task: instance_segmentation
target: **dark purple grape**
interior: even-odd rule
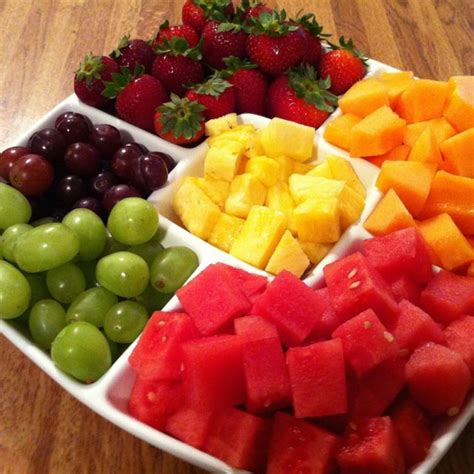
[[[56,183],[55,188],[56,195],[58,200],[66,204],[70,205],[79,200],[85,194],[86,188],[84,181],[81,177],[74,175],[67,175],[63,177]]]
[[[61,222],[65,216],[70,210],[71,209],[67,206],[57,206],[53,211],[51,215],[51,217],[55,219],[56,221]]]
[[[29,201],[32,208],[32,213],[31,222],[51,215],[53,211],[54,202],[51,197],[45,196],[41,196],[37,198],[29,198]]]
[[[70,144],[64,156],[64,164],[66,169],[71,173],[87,177],[97,174],[100,168],[100,152],[92,144],[81,142]]]
[[[100,201],[94,197],[84,197],[77,201],[72,207],[73,209],[80,208],[85,208],[90,210],[96,213],[97,215],[102,216],[104,212],[103,207]]]
[[[144,152],[142,146],[136,143],[128,143],[116,150],[112,157],[111,164],[112,169],[115,174],[120,178],[126,180],[130,180],[132,175],[132,169],[136,160],[145,153],[147,153],[147,151]]]
[[[5,184],[7,184],[8,183],[6,179],[4,179],[1,175],[0,177],[0,183]]]
[[[92,144],[99,150],[104,158],[109,159],[122,144],[122,138],[119,130],[114,126],[106,124],[93,125],[89,139]]]
[[[102,204],[106,212],[110,212],[116,203],[123,199],[130,197],[142,197],[140,191],[134,187],[124,184],[119,184],[111,188],[106,192],[102,201]]]
[[[132,175],[131,177],[132,183],[143,190],[148,193],[161,187],[166,183],[168,176],[168,172],[166,164],[159,152],[151,152],[136,159],[132,167]]]
[[[74,112],[66,112],[57,117],[55,124],[56,129],[65,137],[67,143],[69,144],[77,142],[83,142],[87,141],[92,129],[92,123],[87,116]]]
[[[52,161],[61,160],[64,154],[67,144],[65,138],[59,131],[54,128],[45,128],[34,133],[29,140],[28,145],[32,153],[41,155]]]
[[[96,196],[100,198],[112,187],[120,183],[119,182],[115,174],[109,171],[103,171],[97,175],[90,180],[90,187],[92,191]]]
[[[168,172],[168,174],[174,169],[177,163],[176,162],[174,159],[174,158],[167,154],[160,152],[154,152],[152,153],[159,154],[164,161],[166,165]]]

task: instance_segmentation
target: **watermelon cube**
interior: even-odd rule
[[[243,339],[243,347],[242,351],[247,399],[246,404],[248,409],[253,412],[262,412],[284,407],[290,405],[291,401],[290,381],[283,351],[277,331],[274,325],[268,321],[258,316],[248,316],[234,320],[235,332]]]
[[[188,444],[199,449],[203,448],[207,438],[213,413],[209,411],[201,411],[187,407],[179,409],[169,417],[164,428],[164,431],[187,444]]]
[[[471,386],[472,377],[469,369],[460,354],[446,347],[433,343],[428,343],[414,351],[406,365],[405,370],[406,379],[412,396],[416,401],[432,415],[446,414],[452,417],[458,413]]]
[[[279,411],[275,416],[273,430],[270,443],[266,474],[282,474],[297,473],[320,474],[329,474],[333,472],[335,467],[334,457],[339,444],[339,438],[333,434],[317,426]]]
[[[474,312],[474,278],[461,276],[445,271],[441,271],[433,277],[421,294],[420,304],[423,309],[430,314],[433,319],[442,324],[446,325],[466,314]]]
[[[390,288],[377,271],[370,266],[365,258],[360,252],[356,252],[324,267],[324,274],[333,307],[337,314],[346,319],[368,309],[373,309],[387,327],[391,328],[395,323],[398,313],[398,306],[391,292]]]
[[[393,280],[390,280],[389,282],[392,292],[397,303],[404,299],[407,300],[416,305],[420,304],[419,303],[422,287],[413,280],[407,275],[403,275]]]
[[[380,321],[374,311],[369,309],[361,313],[343,324],[333,332],[332,338],[341,338],[346,360],[354,370],[359,377],[386,360],[395,357],[398,353],[398,346],[392,334],[387,331],[385,327]]]
[[[214,334],[234,318],[248,314],[251,304],[245,295],[230,277],[227,269],[219,265],[209,265],[206,269],[177,291],[177,295],[186,313],[190,315],[199,331],[206,336]]]
[[[183,313],[165,312],[157,311],[152,314],[134,350],[129,358],[129,363],[135,370],[140,378],[156,380],[180,379],[182,374],[181,367],[183,362],[182,343],[198,337],[199,333],[190,317]]]
[[[392,422],[389,417],[374,417],[372,418],[364,418],[350,423],[348,430],[343,439],[342,445],[337,454],[337,460],[342,474],[403,474],[405,470],[404,458],[397,433]]]
[[[269,283],[266,290],[259,298],[252,307],[251,314],[264,317],[272,322],[276,327],[283,343],[288,346],[300,343],[310,334],[316,322],[324,310],[324,299],[287,270],[276,275],[274,280]]]
[[[418,307],[406,300],[402,300],[399,304],[400,312],[399,320],[394,331],[394,335],[400,348],[405,349],[410,353],[422,345],[428,342],[435,342],[441,344],[445,344],[445,336],[442,329],[428,314]]]
[[[364,253],[370,265],[377,270],[386,278],[395,279],[393,278],[405,275],[410,277],[415,281],[422,284],[428,282],[432,276],[432,262],[427,245],[421,234],[416,227],[409,227],[384,236],[372,238],[363,242]]]
[[[311,333],[308,338],[310,340],[317,340],[330,338],[332,332],[346,320],[344,316],[337,314],[332,306],[327,286],[314,291],[318,296],[324,300],[324,310],[317,321]]]
[[[446,328],[445,333],[448,346],[453,350],[461,355],[470,369],[474,378],[474,316],[466,316],[453,322]]]
[[[289,348],[287,354],[287,362],[290,378],[294,410],[296,418],[328,416],[347,413],[347,394],[344,355],[341,339],[334,339],[328,341],[318,342],[308,346]]]
[[[213,410],[217,407],[242,404],[245,400],[245,384],[242,357],[242,338],[234,335],[216,335],[187,342],[183,344],[183,362],[184,366],[183,377],[183,387],[184,397],[188,406],[203,411]]]

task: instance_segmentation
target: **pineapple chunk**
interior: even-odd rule
[[[289,177],[289,185],[290,193],[295,203],[299,204],[309,199],[321,199],[334,197],[338,198],[346,184],[342,181],[305,175],[294,174]]]
[[[299,241],[301,247],[309,259],[311,263],[315,265],[319,264],[322,259],[327,255],[332,247],[332,244],[327,244],[311,242]]]
[[[319,164],[313,168],[313,169],[306,173],[306,175],[310,176],[321,177],[329,179],[334,179],[335,177],[332,173],[331,169],[328,162],[324,161],[323,163]]]
[[[240,163],[242,157],[243,147],[239,142],[225,142],[225,146],[214,146],[210,148],[207,154],[204,165],[204,173],[206,179],[211,178],[211,179],[220,180],[231,182],[237,173]]]
[[[296,239],[292,235],[288,230],[286,230],[271,257],[265,269],[267,271],[275,275],[284,270],[289,271],[299,278],[304,273],[310,262],[308,258]]]
[[[331,243],[339,240],[341,233],[338,199],[331,197],[324,199],[310,199],[303,202],[294,209],[292,219],[292,224],[296,230],[300,240],[318,243]]]
[[[287,182],[289,177],[293,172],[293,168],[294,162],[289,158],[283,155],[281,155],[273,158],[280,166],[278,179],[281,181]]]
[[[346,181],[348,185],[352,188],[364,198],[366,197],[366,190],[355,171],[352,165],[346,160],[344,158],[333,155],[328,155],[326,159],[329,167],[331,171],[334,178],[338,180]]]
[[[223,213],[222,212],[208,240],[209,243],[226,252],[229,252],[236,238],[239,234],[245,222],[243,219]]]
[[[273,118],[266,128],[263,129],[261,139],[264,150],[266,155],[272,158],[281,155],[287,156],[298,162],[304,162],[311,158],[313,154],[313,143],[315,136],[315,130],[314,128],[278,118]]]
[[[355,222],[360,217],[365,205],[365,198],[346,183],[339,197],[339,206],[342,230],[344,230]]]
[[[219,208],[191,178],[185,178],[183,182],[175,194],[173,204],[174,210],[186,228],[193,234],[205,240],[207,240],[219,218],[221,212]]]
[[[293,167],[293,173],[300,174],[306,174],[312,170],[313,170],[315,166],[314,165],[306,164],[307,163],[294,162]]]
[[[258,130],[251,136],[246,144],[245,155],[250,158],[254,158],[255,157],[264,155],[264,151],[263,146],[261,142],[261,135],[262,131]]]
[[[216,180],[212,178],[204,178],[196,177],[192,178],[194,183],[202,189],[206,194],[214,203],[218,205],[221,210],[224,210],[226,200],[228,196],[230,189],[230,182],[221,180]]]
[[[237,171],[237,175],[241,175],[241,174],[245,173],[247,164],[249,160],[245,155],[241,158]]]
[[[205,132],[207,136],[215,136],[230,130],[238,126],[237,113],[231,113],[221,117],[207,121],[205,124]]]
[[[256,177],[249,173],[245,173],[235,177],[230,186],[230,192],[225,204],[225,212],[232,215],[243,218],[246,218],[253,205],[264,205],[266,194],[266,188]]]
[[[246,149],[247,143],[255,133],[255,127],[251,124],[243,124],[245,125],[240,125],[228,131],[212,137],[208,138],[208,145],[211,147],[218,145],[222,142],[226,142],[230,141],[239,143],[243,148],[242,152]]]
[[[285,182],[278,181],[274,186],[272,186],[267,189],[266,201],[265,203],[268,208],[275,210],[280,211],[286,214],[289,220],[294,207],[293,200],[290,194],[288,184]]]
[[[286,229],[287,220],[285,214],[281,212],[273,210],[263,206],[254,206],[250,211],[247,219],[240,233],[235,240],[231,249],[230,254],[240,259],[261,269],[265,268],[272,254]]]
[[[264,156],[261,156],[252,158],[247,162],[246,166],[245,171],[255,176],[267,187],[273,186],[278,180],[280,166],[279,163],[272,159]]]

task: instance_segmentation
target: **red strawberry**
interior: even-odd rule
[[[237,113],[251,113],[261,115],[265,115],[265,106],[268,84],[266,76],[258,70],[256,65],[247,60],[243,60],[236,57],[231,57],[224,59],[227,67],[223,74],[234,87],[236,98],[236,109]]]
[[[128,122],[149,131],[154,131],[154,115],[156,108],[169,98],[168,93],[159,80],[152,76],[147,74],[139,75],[143,72],[143,68],[139,66],[135,70],[133,74],[125,66],[121,70],[121,74],[115,74],[112,82],[106,82],[105,96],[111,98],[116,98],[115,108],[119,117]]]
[[[325,78],[330,77],[331,81],[330,91],[336,95],[340,95],[344,93],[354,84],[363,78],[366,73],[366,59],[362,53],[355,49],[352,39],[345,41],[344,37],[340,37],[340,46],[329,43],[332,50],[322,56],[319,67],[320,77]]]
[[[134,70],[137,65],[141,65],[145,68],[145,72],[149,74],[155,56],[152,47],[146,41],[139,39],[130,40],[130,36],[124,36],[120,41],[118,47],[109,55],[114,59],[115,59],[120,66],[128,67],[130,70]]]
[[[305,50],[303,38],[299,32],[297,26],[288,24],[285,20],[287,15],[284,10],[280,13],[274,10],[271,14],[264,11],[258,18],[250,18],[250,28],[251,33],[247,40],[247,54],[250,58],[252,62],[257,64],[263,71],[269,74],[276,75],[282,74],[288,69],[300,63],[303,57]]]
[[[195,30],[189,25],[176,25],[170,26],[167,19],[163,24],[161,24],[155,38],[153,39],[152,48],[155,51],[158,45],[163,45],[165,38],[169,41],[174,37],[182,38],[186,40],[190,48],[195,47],[199,42],[199,37]]]
[[[205,128],[205,119],[203,113],[205,107],[196,101],[191,101],[186,98],[179,98],[176,94],[171,94],[171,101],[161,105],[156,112],[154,118],[155,133],[164,139],[179,145],[188,145],[196,142],[200,140],[204,134]]]
[[[246,7],[244,13],[244,18],[247,19],[254,17],[254,18],[259,17],[261,13],[266,12],[270,14],[272,13],[272,9],[268,7],[263,3],[261,2],[257,2],[252,5],[251,6],[249,1],[249,5],[247,9]]]
[[[110,81],[112,78],[112,73],[118,73],[120,69],[117,63],[109,57],[105,56],[93,56],[92,53],[85,56],[85,58],[74,75],[74,91],[81,101],[91,106],[100,108],[105,106],[111,101],[102,95],[105,86],[103,81]]]
[[[337,98],[328,91],[330,84],[330,80],[317,80],[315,70],[311,65],[303,65],[293,69],[286,75],[280,76],[271,84],[268,94],[268,111],[270,117],[278,117],[296,122],[316,128],[320,126],[334,109],[334,107],[337,103]]]
[[[206,107],[204,114],[206,121],[215,118],[231,113],[235,111],[236,99],[234,89],[230,83],[225,80],[217,73],[203,83],[195,86],[185,94],[189,100],[198,102]]]
[[[193,27],[196,32],[201,33],[207,21],[215,11],[220,11],[227,15],[232,15],[234,12],[234,8],[231,0],[186,0],[182,8],[182,19],[184,24]]]
[[[321,57],[322,51],[321,39],[330,36],[330,35],[323,33],[323,29],[321,25],[319,25],[314,14],[310,13],[302,16],[295,20],[296,24],[300,25],[299,31],[303,38],[305,46],[305,52],[303,58],[303,62],[310,64],[317,68]]]

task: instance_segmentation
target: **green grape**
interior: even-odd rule
[[[150,271],[150,284],[158,291],[164,293],[173,293],[181,287],[199,265],[199,261],[197,256],[190,248],[177,246],[167,248],[157,255],[152,264]]]
[[[48,271],[46,278],[47,287],[52,297],[61,303],[65,304],[69,304],[86,289],[86,282],[84,274],[78,266],[72,263],[66,263],[66,264]]]
[[[134,301],[122,301],[111,308],[107,313],[104,320],[104,330],[107,337],[113,341],[120,343],[131,343],[138,337],[143,330],[148,320],[148,312],[144,306]]]
[[[118,303],[118,297],[106,289],[101,287],[96,287],[85,291],[76,297],[67,310],[67,318],[68,322],[85,321],[90,323],[97,327],[102,327],[105,316],[109,309],[113,306]]]
[[[97,214],[88,209],[83,208],[79,208],[71,211],[64,217],[62,223],[76,233],[79,238],[80,244],[79,259],[83,261],[90,261],[98,258],[104,251],[107,239],[107,235],[105,225]]]
[[[24,275],[29,284],[31,289],[31,293],[30,308],[39,301],[45,299],[50,299],[51,297],[47,287],[46,280],[46,275],[43,273],[39,273],[33,274],[25,273]]]
[[[79,321],[67,325],[57,336],[54,340],[51,349],[51,355],[54,362],[59,369],[79,380],[86,383],[92,383],[99,379],[111,366],[111,352],[106,338],[96,326],[84,321]]]
[[[174,295],[174,293],[168,293],[170,294],[162,293],[157,291],[149,284],[144,292],[136,298],[136,301],[145,306],[149,314],[155,311],[162,309]]]
[[[8,260],[13,263],[15,263],[14,256],[14,250],[17,239],[19,236],[34,228],[31,225],[22,223],[20,224],[16,224],[9,227],[3,233],[1,238],[2,242],[2,246],[4,259]]]
[[[98,283],[96,277],[96,269],[97,261],[95,260],[93,261],[89,261],[85,262],[81,261],[76,263],[78,267],[82,270],[86,280],[86,288],[90,288],[97,287]]]
[[[0,183],[0,230],[4,230],[12,225],[22,223],[28,223],[31,217],[32,213],[31,205],[23,194],[14,188],[6,184]]]
[[[129,246],[123,244],[115,240],[109,230],[107,228],[106,239],[106,243],[102,256],[110,255],[110,254],[123,251],[127,251],[129,248]]]
[[[139,256],[129,252],[118,252],[113,254],[106,256],[99,260],[96,269],[96,276],[99,284],[118,296],[126,298],[136,297],[144,291],[148,283],[149,275],[148,264]]]
[[[31,288],[25,276],[16,268],[8,262],[1,260],[0,263],[0,319],[10,319],[19,317],[28,309],[31,297]]]
[[[117,343],[109,339],[103,331],[101,331],[104,336],[106,339],[111,353],[111,357],[112,363],[116,361],[122,352],[122,347]]]
[[[51,299],[45,299],[37,302],[31,309],[29,317],[29,328],[32,339],[37,344],[43,349],[50,350],[51,345],[56,337],[67,324],[66,317],[66,313],[62,305]]]
[[[31,224],[33,227],[37,227],[44,224],[57,223],[58,223],[58,220],[53,217],[43,217],[31,222]]]
[[[164,249],[163,244],[160,243],[161,237],[157,232],[154,237],[150,240],[142,244],[136,245],[129,248],[129,251],[138,255],[144,259],[150,267],[155,257]]]
[[[153,204],[146,200],[141,198],[132,197],[123,199],[116,204],[111,211],[108,219],[107,226],[113,237],[118,241],[127,245],[138,245],[147,242],[153,237],[157,230],[159,221],[158,214]]]

